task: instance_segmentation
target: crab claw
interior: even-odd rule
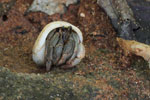
[[[82,43],[80,43],[78,47],[78,51],[76,56],[72,61],[65,63],[67,64],[60,67],[66,69],[67,68],[71,68],[78,64],[80,63],[78,62],[82,61],[80,60],[84,58],[85,54],[85,49]]]

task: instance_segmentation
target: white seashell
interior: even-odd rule
[[[34,62],[38,65],[44,65],[45,63],[44,55],[45,49],[45,41],[48,34],[53,30],[60,27],[67,27],[71,26],[72,27],[72,31],[73,30],[78,34],[80,41],[81,44],[83,42],[83,38],[82,33],[77,27],[67,22],[61,21],[54,21],[56,22],[52,22],[45,26],[44,28],[39,35],[36,41],[35,42],[32,52],[33,53],[32,56]],[[85,55],[84,53],[85,53],[84,49],[83,52],[84,52],[83,54]],[[78,55],[79,59],[80,57],[79,56],[81,55]],[[81,58],[83,58],[83,55],[82,56]]]

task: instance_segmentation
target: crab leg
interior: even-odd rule
[[[73,39],[73,35],[71,34],[68,41],[67,42],[64,46],[64,49],[63,50],[61,59],[58,61],[57,65],[61,65],[66,63],[65,62],[69,59],[71,59],[69,58],[73,55],[74,51],[75,41]]]
[[[78,51],[76,57],[77,58],[74,58],[72,62],[69,64],[67,64],[60,67],[65,69],[67,68],[70,68],[78,64],[79,64],[79,63],[81,60],[85,55],[85,49],[82,43],[80,43],[78,47]]]
[[[45,54],[46,68],[47,71],[49,71],[52,65],[53,54],[54,48],[56,45],[59,39],[59,34],[57,31],[51,39],[51,35],[48,35],[47,40],[46,38],[46,43]]]

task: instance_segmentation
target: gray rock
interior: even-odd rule
[[[51,15],[57,13],[64,13],[66,11],[66,7],[70,5],[71,4],[77,3],[78,0],[34,0],[31,6],[28,11],[39,11],[49,14],[47,15]]]
[[[135,36],[136,37],[138,41],[148,44],[150,44],[150,1],[148,0],[147,1],[143,0],[127,0],[128,5],[130,6],[132,10],[137,23],[139,23],[139,28],[135,28],[134,30]]]
[[[150,19],[150,1],[148,0],[147,1],[143,0],[142,1],[140,0],[98,0],[97,2],[105,11],[110,18],[113,25],[116,30],[117,30],[119,38],[120,37],[129,40],[136,40],[143,43],[150,44],[150,23],[149,17]]]
[[[133,18],[133,13],[131,9],[127,4],[126,0],[97,0],[98,5],[100,5],[105,11],[110,18],[114,20],[121,20],[132,19],[130,20],[135,21],[134,16]],[[116,29],[118,26],[119,25],[116,25]]]
[[[95,87],[91,86],[88,84],[86,85],[82,88],[81,89],[79,88],[78,87],[80,83],[76,83],[74,82],[68,77],[72,75],[71,73],[64,73],[62,76],[62,73],[58,73],[56,74],[52,73],[38,74],[29,74],[17,73],[9,72],[11,71],[0,66],[0,100],[41,100],[93,100],[94,96],[96,96],[96,91],[98,91]],[[77,76],[76,76],[74,77],[79,77]],[[76,89],[77,87],[77,90],[74,89]]]
[[[56,69],[48,73],[42,74],[37,74],[31,73],[33,74],[23,73],[15,73],[3,67],[0,67],[0,100],[91,100],[108,99],[116,99],[121,98],[124,100],[128,99],[132,99],[149,100],[149,96],[150,92],[148,91],[149,89],[149,81],[145,79],[141,76],[134,76],[130,73],[134,71],[121,71],[113,70],[111,67],[105,66],[108,70],[99,69],[99,71],[97,72],[87,73],[85,70],[86,74],[82,75],[74,74],[75,70],[77,71],[77,69],[66,71]],[[134,80],[139,80],[140,83],[136,84],[134,83],[138,82]],[[123,95],[127,93],[127,97]],[[120,94],[117,94],[119,90]],[[143,91],[145,92],[140,92]]]
[[[122,38],[130,40],[135,39],[134,34],[132,30],[132,23],[136,21],[135,20],[133,13],[131,9],[128,5],[126,1],[127,0],[98,0],[97,2],[105,11],[110,18],[114,27],[118,32],[118,36]]]

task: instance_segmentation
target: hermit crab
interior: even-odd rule
[[[69,68],[73,67],[78,64],[85,55],[85,49],[83,43],[83,39],[82,32],[75,26],[67,22],[61,21],[57,21],[53,22],[49,23],[51,24],[46,25],[39,35],[36,41],[35,42],[32,52],[32,56],[33,60],[37,65],[42,66],[46,66],[46,70],[48,71],[50,70],[52,66],[57,66],[63,68]]]

